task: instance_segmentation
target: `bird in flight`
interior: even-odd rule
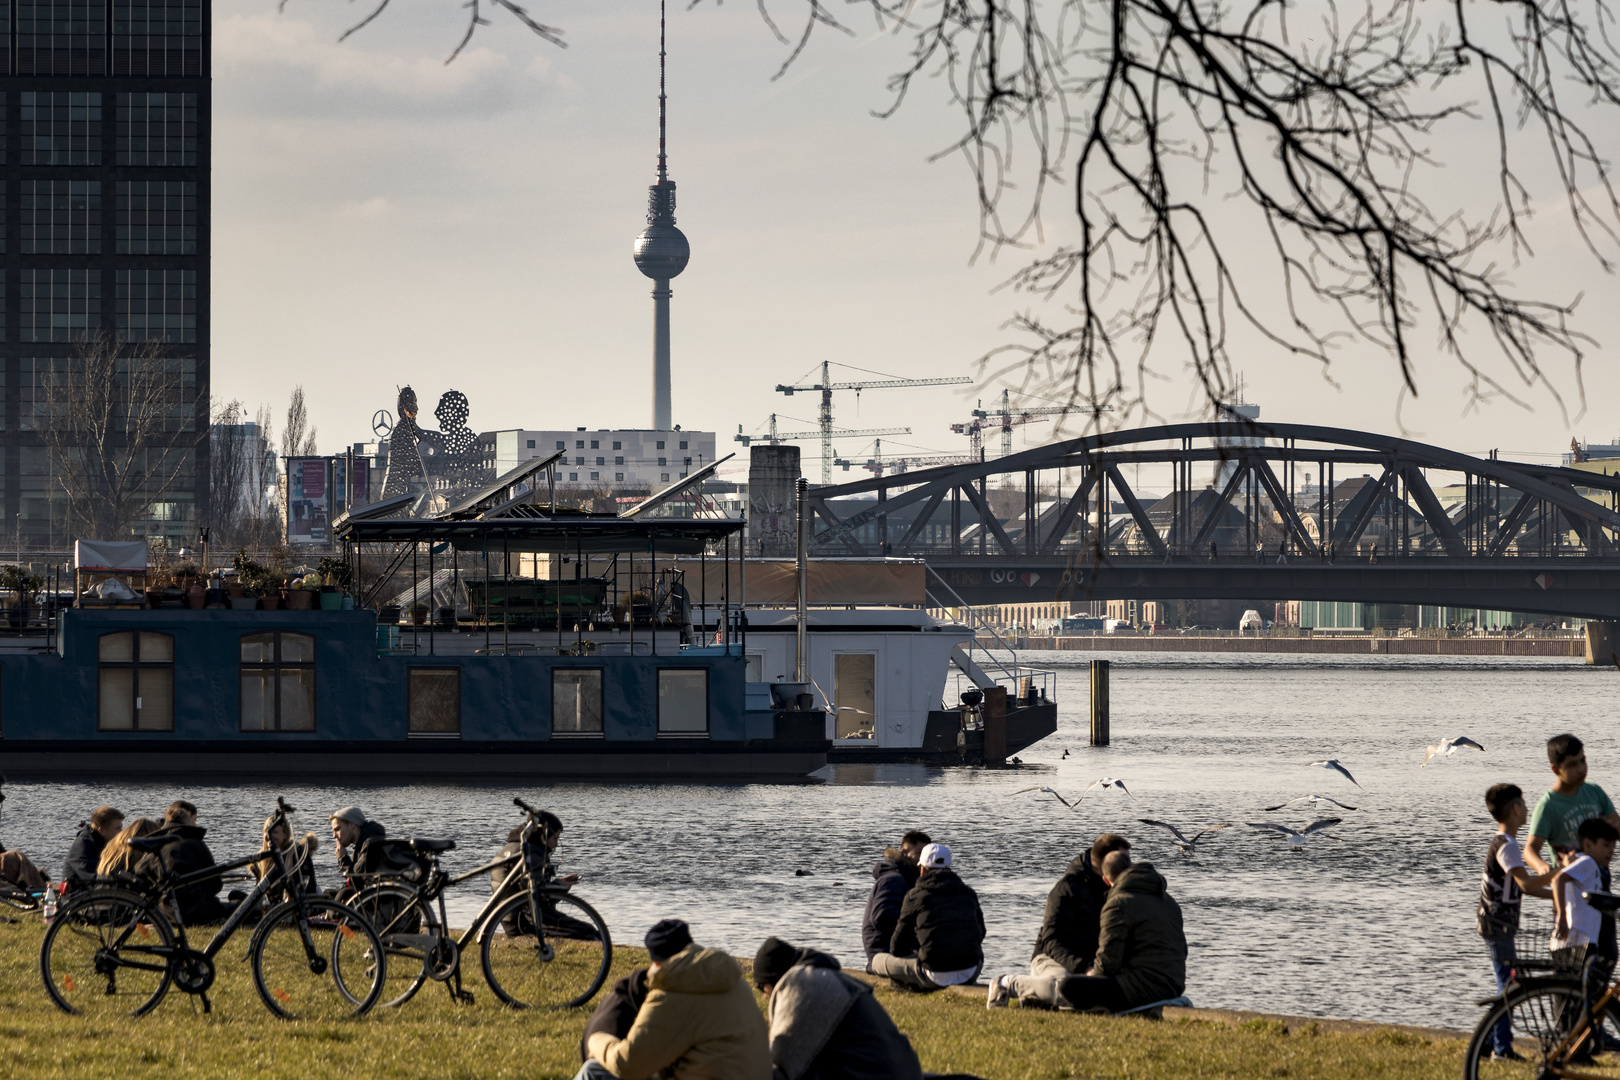
[[[1320,767],[1340,774],[1357,786],[1361,786],[1345,766],[1337,759],[1326,759],[1306,763],[1307,767]]]
[[[1289,846],[1297,850],[1303,848],[1310,838],[1319,833],[1337,841],[1340,839],[1322,831],[1340,823],[1342,818],[1329,818],[1317,820],[1300,831],[1277,823],[1247,823],[1251,828],[1276,831],[1278,838],[1285,838]]]
[[[1358,808],[1327,796],[1313,794],[1294,798],[1283,803],[1262,808],[1268,812],[1279,810],[1296,803],[1303,802],[1310,802],[1314,807],[1324,802],[1333,804],[1345,810],[1354,811]]]
[[[1122,780],[1106,777],[1093,782],[1081,794],[1072,801],[1067,799],[1050,786],[1043,785],[1028,787],[1008,794],[1014,795],[1032,792],[1040,792],[1049,794],[1070,809],[1077,809],[1079,805],[1094,788],[1101,787],[1115,787],[1129,795]]]
[[[1228,828],[1230,824],[1224,823],[1202,829],[1189,839],[1177,828],[1169,823],[1153,819],[1144,819],[1138,820],[1145,824],[1167,829],[1175,836],[1175,842],[1183,856],[1190,856],[1203,835]]]
[[[1429,762],[1437,757],[1449,757],[1458,749],[1464,747],[1472,748],[1484,752],[1484,747],[1472,739],[1465,737],[1443,738],[1439,744],[1427,746],[1422,767],[1426,767]]]

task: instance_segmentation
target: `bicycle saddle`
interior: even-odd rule
[[[154,853],[171,843],[178,842],[181,838],[177,836],[167,835],[169,836],[150,836],[131,838],[128,843],[130,847],[143,852]]]
[[[455,840],[442,838],[413,838],[409,841],[413,848],[425,852],[443,852],[455,849],[456,845]]]

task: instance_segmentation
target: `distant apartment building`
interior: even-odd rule
[[[196,440],[207,421],[209,357],[210,4],[208,0],[0,0],[0,141],[0,464],[5,515],[15,523],[20,543],[63,546],[61,456],[52,457],[46,426],[52,423],[45,399],[50,387],[71,376],[84,341],[110,331],[133,352],[157,343],[181,375],[171,436],[186,447],[164,490],[155,493],[133,528],[148,535],[189,536],[206,516],[209,443]]]
[[[717,440],[715,432],[631,429],[619,430],[577,428],[572,430],[508,430],[485,433],[481,438],[488,463],[497,476],[535,458],[563,452],[557,467],[557,483],[615,489],[654,489],[683,478],[715,461]]]

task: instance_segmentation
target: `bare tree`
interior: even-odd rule
[[[1556,206],[1604,273],[1613,271],[1620,212],[1609,164],[1594,132],[1611,131],[1620,95],[1620,58],[1607,0],[1503,0],[1488,4],[1407,0],[1046,0],[844,0],[912,43],[910,62],[890,80],[892,116],[920,80],[939,79],[961,117],[960,136],[943,151],[966,159],[977,186],[983,245],[990,250],[1046,244],[1045,197],[1054,185],[1069,184],[1067,238],[1017,273],[1010,284],[1040,306],[1014,317],[1021,338],[982,358],[986,377],[1022,376],[1026,389],[1116,411],[1114,420],[1145,414],[1152,379],[1189,369],[1210,405],[1230,399],[1234,349],[1263,348],[1303,359],[1327,377],[1335,358],[1373,353],[1392,361],[1408,394],[1419,392],[1419,363],[1432,352],[1457,362],[1474,400],[1544,390],[1563,406],[1571,385],[1584,402],[1580,364],[1590,343],[1571,319],[1580,296],[1550,297],[1508,275],[1532,254],[1531,210]],[[776,0],[802,15],[801,29],[788,37],[759,0],[766,22],[797,60],[819,27],[849,31],[826,0]],[[555,41],[557,32],[518,13],[535,31]],[[475,3],[468,34],[483,22]]]
[[[37,398],[40,412],[36,425],[45,444],[56,483],[61,486],[63,522],[71,536],[117,539],[140,534],[139,526],[155,517],[156,507],[191,479],[201,438],[194,379],[186,367],[194,362],[170,356],[159,341],[124,346],[110,329],[79,341],[76,356],[55,360],[43,376]]]
[[[308,425],[304,391],[299,384],[293,390],[287,412],[284,430],[281,437],[282,457],[312,456],[316,454],[316,429]]]

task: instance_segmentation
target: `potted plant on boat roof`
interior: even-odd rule
[[[420,626],[424,624],[428,615],[429,607],[427,603],[419,601],[413,604],[411,608],[412,621],[413,625]]]
[[[0,589],[14,594],[17,603],[8,610],[8,622],[13,629],[21,629],[26,626],[33,599],[45,583],[43,578],[18,565],[0,566]]]
[[[316,572],[321,581],[321,596],[320,605],[322,610],[340,610],[342,606],[342,599],[347,590],[352,574],[351,566],[344,560],[330,557],[324,557],[318,561]]]

